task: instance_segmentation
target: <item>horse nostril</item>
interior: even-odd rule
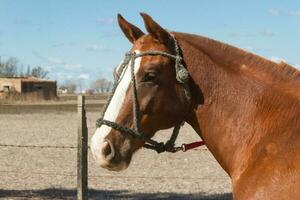
[[[102,149],[102,153],[106,156],[110,154],[111,152],[111,148],[108,142],[106,141],[104,141],[103,148]]]
[[[106,160],[110,160],[113,159],[114,155],[114,151],[112,146],[111,143],[106,140],[107,141],[104,141],[102,149],[102,153],[104,156]]]

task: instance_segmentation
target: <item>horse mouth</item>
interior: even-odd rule
[[[112,171],[120,171],[124,170],[129,167],[128,166],[130,162],[130,159],[125,159],[130,157],[132,156],[127,155],[129,151],[119,152],[127,148],[121,147],[116,147],[109,139],[105,139],[101,145],[101,149],[98,149],[98,153],[93,152],[94,157],[97,162],[102,168]]]
[[[116,164],[109,163],[105,162],[107,163],[101,163],[100,166],[101,167],[110,171],[114,171],[117,172],[122,171],[128,168],[128,164],[127,166],[126,162],[123,161],[121,162],[116,165]]]

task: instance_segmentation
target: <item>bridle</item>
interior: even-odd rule
[[[98,128],[103,125],[105,125],[123,133],[125,133],[133,137],[145,141],[144,147],[150,149],[154,150],[159,153],[164,152],[171,152],[173,153],[182,150],[184,151],[185,149],[183,145],[179,147],[175,147],[175,143],[180,129],[184,122],[184,121],[181,122],[174,127],[172,134],[170,138],[166,143],[162,142],[158,142],[147,137],[140,130],[140,114],[139,103],[137,95],[136,82],[134,70],[135,59],[145,56],[158,56],[158,55],[170,58],[170,59],[175,61],[176,80],[181,84],[184,90],[187,102],[190,107],[191,101],[191,93],[189,85],[189,76],[188,72],[183,63],[183,59],[181,55],[179,46],[174,36],[172,36],[174,44],[175,55],[166,52],[160,51],[147,51],[139,53],[131,52],[126,53],[125,59],[121,64],[118,70],[116,79],[113,86],[111,95],[109,97],[107,102],[104,107],[101,117],[97,119],[96,126]],[[130,67],[131,77],[132,94],[133,100],[133,116],[134,128],[129,128],[117,123],[110,121],[104,119],[104,115],[120,81],[122,78],[122,74],[127,67]],[[129,66],[129,62],[131,65]]]

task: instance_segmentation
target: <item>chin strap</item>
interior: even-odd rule
[[[179,151],[181,151],[185,152],[192,149],[205,145],[205,142],[203,141],[199,141],[191,143],[185,144],[183,144],[180,146],[175,147],[175,142],[179,133],[181,126],[183,126],[183,123],[179,125],[174,127],[172,134],[169,140],[165,143],[161,142],[154,145],[149,144],[145,143],[143,147],[149,149],[155,150],[158,153],[166,152],[175,153]]]
[[[172,134],[169,140],[165,143],[161,142],[157,144],[160,144],[156,146],[154,145],[149,144],[145,143],[143,147],[149,149],[155,150],[157,153],[168,152],[174,153],[180,151],[181,149],[181,147],[175,147],[175,142],[179,133],[179,131],[183,123],[182,124],[175,126],[173,130]]]

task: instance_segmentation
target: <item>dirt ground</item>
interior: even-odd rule
[[[89,151],[89,193],[90,199],[185,199],[232,199],[230,180],[228,176],[221,168],[210,153],[204,148],[183,153],[171,154],[160,154],[144,149],[140,150],[134,157],[130,166],[126,171],[117,173],[104,170],[97,166]],[[76,149],[62,148],[20,148],[0,146],[0,199],[76,199],[76,170],[77,154]],[[77,138],[77,114],[74,106],[70,109],[62,109],[64,106],[44,106],[38,105],[20,106],[0,106],[0,126],[1,144],[25,145],[41,145],[76,146]],[[186,124],[179,135],[178,144],[194,141],[199,139],[196,133]],[[96,104],[88,109],[87,115],[89,131],[90,138],[95,130],[95,121],[99,114],[99,108]],[[155,139],[166,140],[171,130],[158,132]],[[91,112],[95,107],[97,112]]]

